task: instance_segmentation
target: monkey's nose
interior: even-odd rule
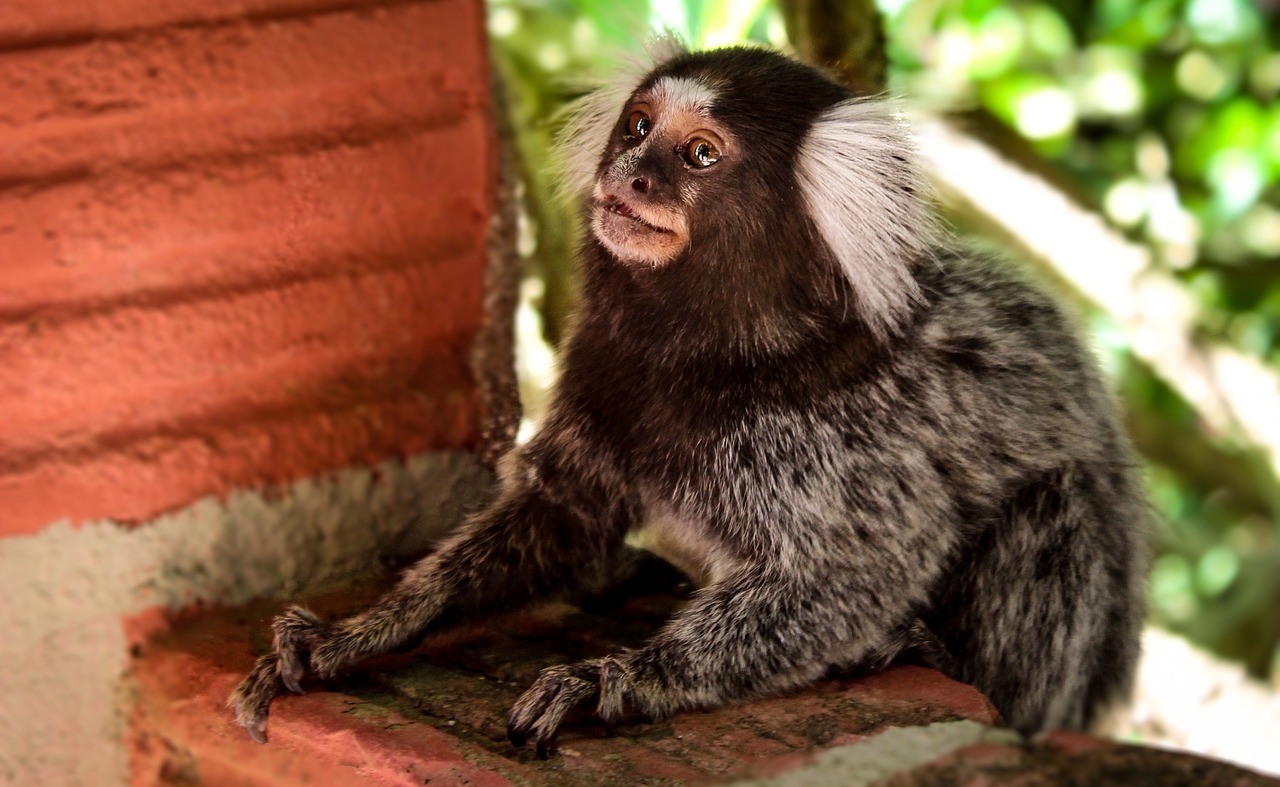
[[[636,177],[632,182],[632,188],[637,192],[643,194],[648,192],[650,188],[650,182],[648,178],[644,177]]]

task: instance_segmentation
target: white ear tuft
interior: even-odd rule
[[[651,60],[653,69],[678,57],[689,53],[688,47],[673,30],[669,29],[652,37],[645,43],[645,49]]]
[[[909,129],[894,103],[883,99],[848,99],[829,108],[818,117],[798,151],[797,178],[809,214],[852,286],[859,310],[871,330],[882,338],[897,332],[923,296],[912,273],[915,266],[932,255],[932,248],[940,236],[930,205],[929,185],[920,174]]]
[[[576,199],[589,192],[595,180],[597,167],[625,102],[647,74],[655,68],[687,52],[687,48],[673,33],[654,36],[646,45],[646,55],[621,58],[618,69],[609,80],[562,109],[557,118],[560,128],[556,136],[553,154],[553,162],[559,173],[559,191],[565,198]]]

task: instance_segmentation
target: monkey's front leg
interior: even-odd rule
[[[850,602],[859,592],[838,582],[803,582],[797,574],[759,568],[742,570],[703,590],[642,649],[542,671],[534,685],[519,698],[510,715],[508,734],[517,746],[532,738],[541,757],[548,756],[563,718],[576,705],[595,703],[596,714],[607,723],[617,723],[628,709],[657,720],[683,709],[716,707],[728,702],[779,692],[813,682],[824,673],[838,647],[846,658],[870,647],[904,611],[880,607],[875,602],[855,611]]]
[[[237,720],[253,739],[264,743],[268,706],[282,685],[301,694],[300,680],[308,670],[325,679],[353,661],[394,650],[421,637],[431,627],[451,620],[473,620],[549,596],[603,573],[620,550],[627,523],[620,506],[595,506],[580,496],[562,500],[542,488],[512,489],[402,576],[397,585],[366,611],[331,624],[296,606],[273,620],[274,651],[260,658],[228,700]]]

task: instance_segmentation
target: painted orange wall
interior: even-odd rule
[[[209,494],[280,482],[436,449],[476,448],[481,414],[467,356],[481,321],[485,241],[497,174],[481,1],[366,2],[326,0],[71,0],[7,0],[0,4],[0,535],[30,534],[59,519],[140,522]]]

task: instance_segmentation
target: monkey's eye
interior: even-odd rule
[[[648,114],[641,110],[634,110],[629,114],[627,124],[628,136],[632,138],[641,138],[647,135],[652,127],[652,121]]]
[[[694,137],[685,143],[681,152],[686,163],[695,168],[706,168],[716,163],[722,157],[719,149],[708,139],[701,137]]]

